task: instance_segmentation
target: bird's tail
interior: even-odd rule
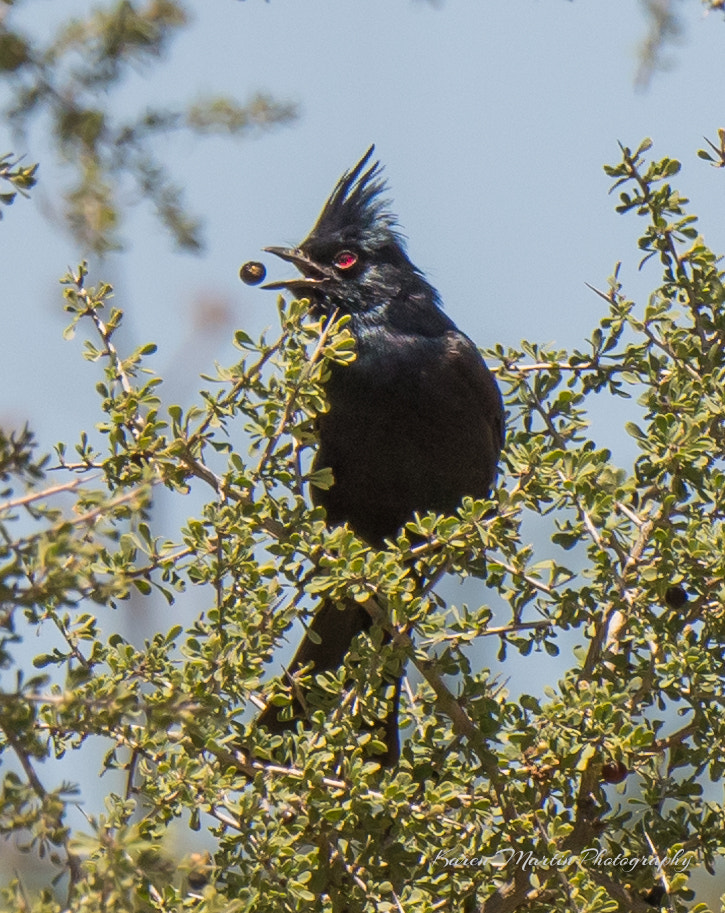
[[[305,720],[307,716],[304,704],[304,697],[294,679],[294,673],[311,665],[314,673],[337,670],[342,664],[355,636],[371,628],[372,620],[365,608],[352,600],[347,600],[344,608],[340,609],[332,600],[324,599],[287,670],[287,678],[293,689],[292,718],[281,718],[281,708],[271,704],[257,717],[257,722],[275,734],[295,727],[298,720]],[[385,719],[379,722],[384,728],[386,752],[375,756],[383,766],[393,766],[399,758],[398,714],[401,681],[401,675],[386,683],[395,685],[391,707]]]

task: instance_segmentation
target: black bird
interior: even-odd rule
[[[409,259],[395,219],[382,195],[386,190],[371,146],[360,161],[339,180],[308,237],[295,249],[271,247],[266,250],[293,264],[302,275],[292,279],[265,284],[264,288],[290,290],[297,298],[308,298],[313,315],[350,314],[349,328],[355,339],[357,357],[350,365],[333,365],[325,389],[329,410],[318,418],[319,445],[313,468],[330,467],[335,483],[327,490],[312,488],[312,502],[325,508],[329,525],[346,523],[371,546],[382,548],[416,512],[455,513],[465,495],[480,499],[489,496],[504,438],[504,411],[499,389],[473,342],[442,311],[438,294]],[[289,668],[290,674],[312,661],[316,672],[339,668],[354,636],[372,624],[368,612],[352,603],[343,610],[324,600],[310,625],[320,643],[305,636]],[[393,764],[399,755],[397,725],[398,678],[391,712],[385,722],[387,751],[381,762]],[[258,721],[274,732],[296,725],[279,719],[276,707],[269,706]],[[295,715],[301,715],[302,705],[295,699]]]

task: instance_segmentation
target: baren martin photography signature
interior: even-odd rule
[[[511,867],[523,870],[563,868],[578,862],[591,866],[603,867],[631,872],[640,867],[653,867],[658,873],[667,868],[684,871],[694,862],[694,854],[679,849],[672,855],[659,856],[654,854],[644,855],[631,855],[620,852],[613,856],[610,850],[590,847],[577,854],[557,853],[549,857],[539,857],[528,851],[507,848],[500,851],[495,856],[453,855],[440,850],[431,862],[452,868],[492,866],[498,868]]]

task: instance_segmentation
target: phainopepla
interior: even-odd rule
[[[483,499],[489,495],[504,437],[504,412],[499,388],[472,341],[443,313],[437,293],[409,259],[395,220],[382,196],[386,188],[371,146],[360,161],[339,180],[308,237],[295,249],[271,247],[265,249],[296,266],[301,276],[264,285],[268,289],[283,289],[309,301],[313,315],[350,314],[349,328],[355,339],[357,357],[350,365],[332,365],[325,389],[329,410],[317,419],[319,445],[313,468],[330,467],[335,483],[327,490],[312,488],[312,502],[325,508],[330,526],[345,522],[370,545],[381,549],[416,512],[454,513],[465,495]],[[305,636],[288,670],[290,674],[312,662],[316,672],[339,668],[355,635],[371,626],[370,615],[351,601],[342,611],[325,599],[310,625],[317,643]],[[397,705],[400,681],[396,681],[392,710],[385,724],[387,751],[381,762],[391,764],[398,759]],[[280,720],[277,707],[269,706],[258,720],[275,733],[296,725],[294,720]],[[302,704],[295,698],[295,715],[302,716]]]

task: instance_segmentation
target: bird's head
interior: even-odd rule
[[[436,295],[407,257],[403,239],[396,229],[396,219],[389,211],[387,201],[381,197],[387,187],[380,177],[380,162],[370,162],[374,149],[372,145],[360,161],[340,178],[309,235],[297,248],[268,247],[264,249],[295,265],[301,275],[292,279],[267,283],[263,288],[289,291],[301,298],[310,298],[313,310],[328,313],[337,308],[348,313],[360,313],[390,302],[405,290],[412,291],[415,286],[424,286]]]

